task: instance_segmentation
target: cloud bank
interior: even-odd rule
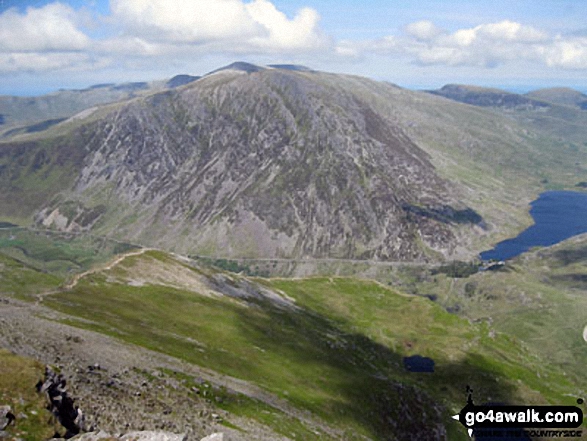
[[[365,41],[335,41],[320,27],[320,16],[314,8],[303,7],[290,18],[269,0],[110,0],[110,13],[105,16],[93,16],[83,9],[76,10],[64,3],[54,2],[39,8],[30,7],[24,11],[9,9],[0,15],[0,74],[23,72],[88,71],[107,68],[138,67],[213,54],[230,56],[273,55],[345,61],[356,60],[369,55],[405,60],[419,65],[466,66],[484,69],[515,63],[560,70],[587,70],[587,35],[580,33],[566,35],[553,33],[510,20],[450,30],[443,29],[428,19],[410,23],[398,34]]]
[[[378,40],[354,43],[345,41],[342,46],[346,52],[354,51],[355,56],[368,52],[391,56],[397,55],[408,56],[415,63],[426,65],[467,66],[490,68],[510,62],[526,62],[544,66],[565,69],[587,69],[587,37],[554,35],[530,26],[507,20],[501,22],[484,24],[469,28],[464,28],[451,32],[440,28],[430,21],[419,21],[406,26],[402,36],[388,36]]]
[[[320,15],[312,8],[301,8],[291,20],[268,0],[256,0],[246,3],[240,0],[110,0],[110,15],[96,18],[92,25],[94,33],[105,35],[92,38],[83,25],[87,18],[86,11],[76,10],[58,1],[39,8],[30,7],[22,13],[13,8],[0,15],[0,73],[23,71],[36,72],[59,69],[95,69],[97,65],[114,65],[135,64],[142,58],[162,57],[187,56],[213,52],[238,54],[305,53],[327,50],[332,44],[319,27]]]

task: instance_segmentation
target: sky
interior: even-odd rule
[[[473,84],[521,92],[542,87],[563,86],[587,92],[587,2],[583,0],[496,0],[492,2],[473,0],[367,0],[362,2],[346,0],[36,0],[0,0],[0,95],[36,95],[60,89],[84,88],[93,84],[164,79],[179,74],[200,75],[235,61],[245,61],[258,64],[292,63],[326,71],[361,75],[415,89],[433,89],[449,83]]]

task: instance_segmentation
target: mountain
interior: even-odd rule
[[[186,85],[200,78],[199,76],[183,75],[177,75],[172,78],[166,82],[166,87],[169,88],[174,88]]]
[[[534,131],[551,138],[553,143],[563,144],[567,148],[575,149],[577,145],[583,145],[587,135],[587,113],[582,110],[583,100],[580,93],[569,89],[544,89],[523,95],[508,92],[497,89],[491,89],[472,86],[452,85],[446,85],[440,89],[428,92],[455,101],[495,110],[515,119],[519,123],[530,128]]]
[[[0,214],[4,221],[19,223],[34,221],[40,226],[72,231],[88,231],[187,254],[217,257],[280,258],[338,258],[366,260],[428,261],[473,256],[489,244],[528,225],[527,205],[543,187],[542,181],[569,187],[586,179],[587,169],[576,165],[585,158],[585,145],[561,155],[559,146],[544,134],[490,110],[476,109],[425,93],[414,92],[364,78],[307,71],[266,68],[236,62],[185,86],[120,102],[13,142],[0,143]]]
[[[251,73],[263,71],[267,68],[265,67],[241,61],[237,61],[228,65],[214,70],[205,75],[209,75],[224,71],[231,71],[247,73]]]
[[[200,77],[187,75],[178,75],[166,81],[116,83],[99,84],[78,90],[62,90],[42,96],[34,97],[0,96],[0,137],[6,138],[18,135],[38,132],[62,122],[80,112],[102,105],[126,100],[171,88],[175,88],[189,83],[198,79]]]
[[[123,84],[107,84],[97,85],[81,90],[64,90],[38,97],[0,96],[0,131],[19,126],[24,126],[49,120],[63,120],[83,110],[99,105],[131,98],[155,87],[147,82],[136,82]]]
[[[179,245],[183,251],[208,254],[271,257],[346,257],[409,260],[425,256],[426,249],[416,244],[420,240],[429,247],[440,250],[451,246],[451,224],[480,222],[473,211],[459,204],[449,185],[436,174],[427,154],[407,138],[399,128],[387,123],[364,102],[351,94],[333,93],[320,81],[279,71],[246,69],[247,75],[236,74],[233,67],[214,72],[182,92],[160,94],[132,103],[98,123],[92,130],[94,136],[87,146],[91,153],[86,159],[68,199],[45,209],[37,219],[46,226],[57,225],[65,215],[67,228],[95,227],[98,231],[111,228],[107,216],[117,216],[117,230],[141,242],[152,238]],[[98,217],[87,214],[95,208],[86,208],[88,197],[96,198],[96,192],[111,199],[102,203],[112,210]],[[73,216],[62,208],[67,205],[74,207]]]
[[[567,105],[577,107],[583,110],[587,110],[587,95],[575,90],[568,88],[561,87],[559,88],[551,88],[541,89],[527,93],[525,96],[535,99],[563,105]]]
[[[549,104],[533,98],[497,89],[486,88],[474,86],[460,85],[451,84],[443,86],[441,89],[429,91],[430,93],[464,103],[484,107],[497,107],[505,109],[537,109],[548,108]]]
[[[8,438],[43,439],[66,430],[50,410],[42,384],[52,377],[66,409],[82,408],[88,427],[120,434],[138,430],[167,430],[195,440],[219,431],[232,440],[468,440],[467,431],[451,418],[466,402],[465,386],[473,388],[475,402],[535,405],[575,405],[586,389],[583,329],[587,320],[587,235],[520,255],[496,271],[481,271],[474,262],[457,262],[530,225],[528,203],[547,188],[571,188],[587,179],[584,110],[497,91],[467,87],[452,96],[479,94],[471,103],[349,75],[338,75],[297,68],[267,67],[236,63],[198,78],[175,77],[176,87],[147,90],[142,82],[127,85],[133,97],[83,110],[59,123],[38,125],[0,142],[0,420],[11,412],[18,417],[6,430]],[[426,362],[425,370],[414,369],[414,360]],[[112,84],[93,88],[111,90]]]

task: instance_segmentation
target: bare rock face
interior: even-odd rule
[[[141,431],[133,432],[120,436],[115,436],[103,431],[98,432],[93,432],[80,435],[70,439],[77,441],[186,441],[187,439],[185,435],[174,434],[169,432],[155,431]]]
[[[397,124],[371,104],[370,87],[394,88],[374,82],[361,86],[345,77],[308,72],[266,69],[250,72],[221,71],[203,78],[189,86],[131,102],[107,116],[84,126],[75,133],[86,153],[71,190],[49,203],[36,217],[40,224],[65,230],[91,230],[150,245],[185,253],[222,257],[302,257],[392,260],[426,260],[437,253],[448,255],[457,247],[457,229],[481,223],[479,215],[460,203],[452,185],[439,177],[427,154],[414,143]]]

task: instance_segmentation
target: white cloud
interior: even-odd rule
[[[245,49],[256,50],[304,50],[320,48],[327,44],[327,40],[322,34],[318,26],[319,14],[311,8],[302,8],[293,19],[289,19],[268,0],[255,0],[249,3],[237,0],[111,0],[112,17],[113,21],[121,24],[125,33],[142,39],[149,42],[171,42],[180,44],[209,45],[225,44],[224,49],[241,51]]]
[[[251,36],[256,34],[259,30],[247,12],[245,5],[239,0],[111,0],[110,4],[114,20],[125,26],[127,31],[137,33],[147,39],[188,43],[189,42],[201,42],[212,39],[222,39]]]
[[[15,52],[11,53],[0,53],[0,73],[35,72],[46,72],[60,70],[69,70],[93,68],[104,67],[106,64],[105,60],[95,61],[87,54],[76,52]]]
[[[312,52],[326,49],[332,44],[319,28],[319,14],[311,8],[301,8],[293,18],[289,18],[268,0],[254,0],[246,3],[241,0],[110,0],[111,15],[93,18],[87,9],[76,10],[57,1],[39,8],[29,7],[23,13],[14,8],[0,14],[0,72],[36,72],[75,69],[96,69],[96,60],[102,60],[99,64],[121,67],[147,65],[155,60],[161,63],[176,63],[178,59],[186,59],[214,54],[280,54]],[[88,29],[98,37],[90,38]]]
[[[418,40],[423,41],[428,41],[432,40],[443,32],[440,28],[436,27],[432,21],[424,20],[413,23],[406,26],[406,32]]]
[[[551,44],[536,48],[537,53],[544,61],[547,66],[555,68],[571,69],[576,70],[583,70],[587,69],[587,37],[579,37],[563,38],[559,36]]]
[[[570,69],[587,69],[587,37],[551,35],[536,28],[507,20],[496,23],[482,24],[474,27],[458,29],[452,32],[440,28],[430,21],[420,21],[407,25],[403,36],[391,36],[368,42],[355,43],[353,47],[357,52],[407,56],[417,63],[428,65],[491,67],[513,62],[536,63],[555,68]]]
[[[247,4],[246,8],[252,19],[267,31],[267,35],[262,35],[254,37],[251,41],[255,46],[279,49],[313,49],[322,47],[326,45],[327,41],[318,28],[318,23],[320,18],[317,12],[310,8],[302,8],[294,18],[290,20],[271,3],[267,0],[256,0],[251,3]]]
[[[88,47],[90,40],[76,25],[76,12],[68,6],[58,3],[53,3],[37,9],[29,7],[24,14],[18,13],[16,9],[10,9],[0,15],[0,52],[8,53],[13,52],[70,51],[79,51]]]
[[[278,9],[272,0],[110,0],[110,16],[100,16],[86,8],[76,10],[64,3],[54,2],[38,8],[30,7],[23,12],[13,8],[0,14],[0,73],[82,71],[89,72],[104,68],[118,70],[156,71],[164,65],[183,69],[207,57],[229,60],[242,57],[294,59],[305,58],[307,64],[315,63],[327,69],[329,64],[366,62],[368,54],[377,54],[379,61],[388,59],[401,60],[402,65],[465,66],[481,69],[503,65],[516,67],[531,73],[533,69],[544,67],[543,71],[587,70],[587,36],[581,33],[558,35],[511,20],[447,30],[426,19],[408,24],[401,33],[365,41],[347,40],[333,41],[321,30],[319,13],[311,8],[301,8],[291,18]]]

